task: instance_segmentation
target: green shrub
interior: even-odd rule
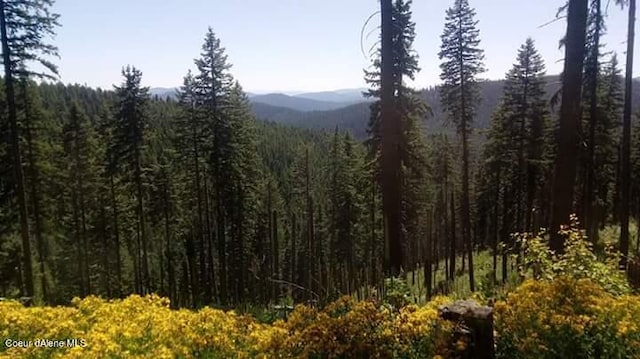
[[[520,269],[522,277],[528,277],[539,280],[551,280],[562,276],[577,279],[589,279],[598,284],[608,292],[615,295],[629,294],[631,290],[627,282],[624,272],[619,270],[618,265],[620,258],[619,253],[613,250],[613,246],[606,246],[603,255],[599,256],[594,253],[592,243],[587,240],[583,232],[578,227],[577,217],[572,216],[570,225],[562,228],[561,234],[565,236],[565,253],[558,255],[548,248],[548,239],[542,234],[535,236],[523,234],[517,236],[522,249],[522,264]]]

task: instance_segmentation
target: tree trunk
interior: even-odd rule
[[[455,206],[454,189],[452,185],[452,187],[450,204],[451,208],[451,236],[450,249],[451,247],[450,254],[450,265],[449,269],[451,282],[455,280],[456,254],[456,227],[455,210]]]
[[[526,122],[528,115],[528,86],[529,88],[528,68],[526,68],[524,76],[523,93],[521,114],[519,139],[518,154],[518,170],[517,193],[517,217],[516,221],[517,225],[517,230],[521,232],[525,229],[524,224],[525,218],[530,216],[529,208],[525,205],[523,209],[524,201],[524,194],[525,182],[524,178],[526,171],[525,152]]]
[[[84,170],[80,169],[78,179],[79,180],[78,187],[79,187],[78,196],[80,215],[82,245],[83,258],[82,259],[82,277],[87,291],[87,295],[91,294],[91,283],[89,271],[89,249],[86,220],[86,212],[84,194],[85,190],[83,176]],[[79,157],[78,162],[79,164]]]
[[[634,30],[635,22],[636,4],[636,0],[629,0],[628,26],[627,43],[627,53],[625,77],[625,96],[623,120],[622,156],[621,177],[620,219],[621,223],[620,242],[620,251],[622,255],[620,264],[621,268],[626,268],[629,251],[629,227],[630,197],[630,189],[631,185],[630,180],[631,173],[630,152],[631,130],[632,90],[634,41],[635,35]]]
[[[43,230],[40,203],[40,194],[38,190],[39,184],[39,178],[35,160],[32,131],[31,122],[32,120],[29,111],[29,106],[26,79],[22,79],[21,82],[24,105],[25,123],[25,134],[27,142],[27,149],[29,165],[28,167],[29,171],[30,196],[35,225],[35,234],[37,246],[38,258],[40,273],[40,278],[42,294],[42,300],[46,303],[48,299],[48,292],[46,276],[47,251],[43,235]]]
[[[167,188],[167,184],[165,184],[164,193],[164,204],[163,208],[164,212],[165,229],[166,249],[165,247],[166,255],[166,262],[168,281],[168,292],[171,303],[174,303],[176,299],[175,284],[175,272],[173,266],[173,253],[171,235],[171,231],[169,209],[169,192]],[[168,181],[168,177],[166,180]]]
[[[273,277],[280,280],[280,267],[279,254],[278,231],[277,212],[274,208],[272,211],[272,235],[273,269]],[[280,296],[280,286],[276,283],[274,283],[273,293],[273,299],[277,301]]]
[[[431,298],[432,294],[432,249],[433,240],[434,236],[432,230],[434,227],[435,217],[435,213],[429,213],[429,232],[426,238],[427,238],[424,248],[425,252],[424,273],[424,284],[426,288],[426,302]],[[416,269],[412,272],[415,273]]]
[[[306,281],[308,297],[309,300],[313,299],[311,296],[314,287],[313,280],[315,265],[315,261],[313,257],[314,231],[314,227],[313,218],[314,214],[312,196],[311,198],[310,179],[309,156],[309,149],[307,148],[305,152],[305,195],[306,199],[307,233],[306,231],[307,239],[307,246],[306,250],[307,256],[307,283]]]
[[[381,165],[381,175],[385,239],[389,247],[389,259],[387,271],[391,276],[396,276],[400,273],[403,262],[403,239],[401,227],[401,204],[400,195],[402,191],[400,177],[400,136],[401,132],[399,119],[397,118],[394,104],[393,51],[393,19],[392,15],[393,7],[391,0],[381,0],[381,105]]]
[[[589,138],[587,167],[584,192],[584,200],[583,204],[584,212],[584,227],[587,232],[587,237],[593,241],[594,237],[594,229],[596,228],[594,208],[595,174],[595,165],[596,127],[598,123],[598,97],[599,55],[599,49],[601,6],[600,0],[596,0],[596,28],[594,32],[594,42],[591,57],[592,64],[589,63],[593,78],[589,86],[589,100],[590,104],[589,115]]]
[[[460,79],[460,91],[461,129],[460,134],[462,137],[462,212],[462,229],[463,251],[463,271],[464,269],[464,249],[466,245],[468,257],[470,291],[474,291],[474,285],[473,250],[473,246],[471,238],[470,210],[469,165],[469,150],[468,146],[469,124],[470,120],[467,109],[465,83],[463,75]],[[460,48],[458,62],[460,74],[465,72],[463,52]],[[459,33],[462,37],[462,23],[460,19],[459,27],[460,25]],[[463,46],[461,37],[459,40],[459,46]]]
[[[103,276],[104,280],[103,280],[106,292],[108,298],[112,298],[111,279],[111,273],[109,261],[110,256],[109,251],[109,247],[106,228],[107,218],[104,202],[103,195],[101,192],[98,196],[98,201],[100,208],[100,224],[101,226],[99,232],[101,237],[103,256]]]
[[[78,267],[77,268],[79,276],[79,282],[80,294],[83,298],[88,295],[84,273],[84,268],[83,261],[85,256],[83,250],[81,223],[79,212],[79,203],[77,191],[75,188],[71,193],[72,199],[72,210],[73,226],[74,240],[76,247],[77,263]],[[74,186],[77,186],[76,180],[78,179],[74,179]]]
[[[203,194],[202,194],[204,209],[204,230],[201,229],[200,247],[201,251],[200,258],[200,285],[201,299],[203,303],[210,303],[213,297],[214,277],[213,243],[213,236],[214,232],[211,223],[210,196],[207,178],[207,173],[205,170],[203,178]]]
[[[117,295],[120,296],[122,295],[122,268],[120,246],[120,241],[118,221],[118,208],[117,201],[115,193],[115,188],[113,174],[111,170],[109,174],[110,189],[112,208],[113,224],[113,228],[116,252],[116,270],[117,282],[116,287]]]
[[[377,252],[376,227],[376,218],[375,214],[376,210],[376,185],[375,178],[372,178],[371,187],[370,217],[371,222],[370,245],[371,250],[370,255],[369,262],[371,266],[371,280],[370,284],[374,286],[377,285],[378,278],[377,277],[378,268],[377,261]]]
[[[144,216],[143,193],[142,182],[141,157],[140,148],[136,145],[135,152],[136,159],[135,176],[137,205],[139,245],[142,247],[142,256],[141,260],[142,264],[141,283],[142,287],[141,290],[141,294],[148,294],[150,290],[150,279],[148,261],[148,254],[145,223]]]
[[[193,229],[194,233],[188,240],[194,242],[193,237],[195,236],[199,245],[199,271],[197,271],[191,266],[196,263],[191,263],[190,267],[191,273],[192,288],[191,288],[195,300],[200,301],[200,296],[203,288],[207,288],[207,284],[202,282],[206,279],[205,262],[205,252],[204,245],[210,229],[209,225],[205,226],[203,218],[203,203],[201,187],[200,160],[200,155],[197,135],[196,122],[192,111],[190,115],[192,141],[194,160],[194,178],[196,206],[197,213],[196,216],[197,222]],[[193,248],[195,256],[195,243],[189,243],[188,246]],[[200,274],[200,278],[196,278],[197,274]]]
[[[16,109],[14,83],[12,68],[11,51],[7,34],[7,27],[5,13],[5,2],[0,0],[0,31],[5,78],[4,78],[7,107],[10,125],[11,143],[11,147],[13,158],[13,170],[15,178],[20,224],[21,231],[24,273],[24,295],[32,297],[34,293],[34,288],[32,258],[30,237],[28,219],[28,212],[26,200],[25,185],[22,163],[20,144],[20,136]]]
[[[510,192],[509,194],[506,189],[503,193],[502,210],[502,237],[504,248],[503,248],[501,268],[502,270],[502,279],[503,283],[507,283],[507,270],[508,258],[506,245],[511,242],[509,239],[510,227],[509,225],[511,220],[510,217],[511,214],[509,210],[509,202]]]
[[[290,280],[291,283],[297,283],[297,278],[296,274],[297,272],[297,258],[296,237],[297,233],[296,228],[296,216],[292,213],[290,214],[291,220],[291,230],[290,237],[291,243],[291,257]]]
[[[468,140],[466,134],[466,130],[463,133],[463,201],[462,205],[463,227],[463,237],[464,245],[466,245],[468,263],[470,288],[471,292],[475,291],[474,269],[473,260],[473,247],[471,231],[470,212],[470,202],[469,195],[470,197],[469,180],[469,163]]]
[[[569,216],[573,212],[574,190],[578,152],[577,142],[581,118],[581,94],[584,57],[585,33],[586,29],[588,0],[570,0],[568,7],[568,20],[565,49],[565,60],[563,76],[562,93],[558,139],[558,150],[555,163],[555,172],[553,192],[553,209],[551,229],[550,247],[557,253],[562,253],[564,249],[564,237],[558,233],[562,225],[569,223]]]
[[[498,252],[499,230],[499,207],[500,189],[500,185],[501,169],[497,168],[495,174],[496,178],[496,182],[494,202],[493,220],[492,221],[493,231],[492,235],[493,239],[492,241],[493,259],[492,267],[493,271],[493,280],[497,282],[497,262]]]

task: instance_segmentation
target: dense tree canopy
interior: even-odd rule
[[[439,54],[442,84],[420,91],[408,85],[419,76],[418,56],[413,49],[417,34],[410,0],[381,0],[379,43],[373,47],[371,66],[365,71],[369,101],[336,110],[256,116],[270,110],[253,102],[233,75],[232,61],[212,27],[207,29],[199,53],[174,98],[151,97],[142,70],[132,66],[123,67],[121,84],[108,91],[55,82],[57,48],[48,41],[58,23],[58,15],[50,13],[51,1],[0,0],[0,24],[4,71],[0,101],[5,110],[0,112],[0,297],[34,297],[40,303],[67,303],[75,296],[122,297],[131,294],[161,293],[176,307],[262,305],[294,302],[325,303],[345,293],[366,297],[393,296],[399,276],[420,290],[414,301],[452,290],[457,278],[469,274],[469,290],[481,289],[517,274],[510,258],[522,265],[522,243],[514,233],[535,233],[548,227],[551,247],[562,252],[564,238],[556,233],[576,211],[582,228],[597,250],[605,245],[598,236],[605,227],[621,225],[620,250],[630,253],[629,218],[640,219],[640,127],[632,119],[632,44],[635,1],[624,2],[631,12],[625,83],[617,55],[606,52],[604,4],[599,0],[571,0],[567,4],[566,60],[560,89],[531,38],[525,38],[502,82],[480,80],[485,66],[476,12],[467,0],[454,0],[446,13]],[[490,252],[493,264],[488,277],[475,278],[473,259]],[[561,105],[558,112],[550,100],[554,92]],[[272,115],[286,124],[266,121]]]

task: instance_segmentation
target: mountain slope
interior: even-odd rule
[[[267,120],[308,128],[329,130],[333,130],[336,126],[341,129],[348,130],[357,138],[362,139],[366,137],[370,111],[368,102],[362,102],[327,111],[315,111],[309,112],[289,111],[285,108],[277,108],[258,105],[254,102],[254,113],[258,119]],[[489,127],[491,115],[497,105],[502,92],[503,81],[486,81],[481,84],[480,92],[483,100],[478,107],[474,127],[480,129]],[[420,96],[431,107],[433,115],[425,120],[424,125],[428,132],[434,132],[451,131],[441,107],[438,86],[421,91]]]
[[[285,109],[278,109],[259,107],[254,107],[254,113],[258,119],[268,120],[308,128],[317,129],[332,130],[337,126],[342,129],[348,130],[359,139],[365,139],[367,132],[367,127],[370,115],[369,103],[363,102],[328,111],[315,111],[311,112],[289,111]],[[481,130],[489,127],[492,115],[498,105],[499,100],[503,92],[504,80],[494,80],[480,82],[480,93],[481,101],[476,110],[473,128]],[[424,123],[425,128],[428,133],[441,132],[453,132],[453,124],[449,124],[440,104],[439,87],[431,87],[420,92],[420,96],[431,107],[433,115],[426,119]],[[558,76],[547,76],[547,98],[549,99],[557,92],[561,85]],[[634,114],[640,103],[640,79],[634,79],[633,86],[633,100]]]
[[[154,87],[156,88],[151,88],[150,87],[149,92],[152,97],[157,96],[164,99],[169,98],[176,98],[177,92],[177,88],[172,88]]]
[[[352,104],[360,102],[366,102],[367,100],[362,93],[366,91],[366,88],[360,88],[356,89],[347,89],[331,91],[314,92],[304,93],[296,95],[296,97],[332,102],[348,104]]]
[[[252,102],[256,102],[279,107],[284,107],[299,111],[323,111],[337,109],[345,106],[344,103],[324,101],[282,94],[276,94],[255,95],[250,98]]]

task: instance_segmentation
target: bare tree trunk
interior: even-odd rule
[[[492,235],[493,239],[492,241],[493,259],[493,266],[492,264],[493,272],[493,280],[497,282],[497,263],[498,251],[499,229],[499,204],[500,192],[499,194],[500,184],[501,170],[497,169],[495,174],[496,176],[496,182],[494,204],[493,219],[492,223],[494,231]]]
[[[389,247],[389,261],[387,271],[393,276],[397,276],[400,272],[403,265],[403,237],[401,227],[401,204],[400,195],[402,188],[400,177],[400,147],[401,123],[397,117],[394,104],[393,51],[393,6],[391,0],[381,0],[381,105],[381,166],[383,210],[385,234],[385,239]]]
[[[450,278],[452,281],[455,280],[456,255],[456,227],[455,210],[455,206],[454,189],[452,185],[450,207],[451,205],[451,236],[450,249],[451,247],[450,256],[450,265],[449,269],[450,273]]]
[[[28,170],[30,177],[29,183],[31,192],[30,196],[34,219],[36,243],[37,243],[38,261],[41,276],[40,278],[43,302],[47,302],[48,298],[48,289],[46,277],[46,272],[47,254],[46,245],[43,236],[43,230],[40,203],[40,194],[38,190],[39,181],[34,152],[31,122],[32,120],[29,111],[29,106],[26,79],[21,79],[22,92],[24,104],[25,126],[25,134],[27,142],[27,155],[29,163]]]
[[[621,190],[621,209],[620,213],[621,227],[620,240],[621,264],[621,268],[626,268],[629,251],[629,235],[630,189],[631,185],[630,180],[631,171],[630,154],[631,128],[632,86],[633,66],[634,41],[635,35],[634,30],[635,24],[636,0],[629,0],[628,28],[627,43],[627,55],[625,77],[625,98],[623,118],[622,157]]]
[[[176,290],[175,275],[173,259],[173,253],[169,210],[169,192],[165,183],[164,194],[164,201],[165,203],[163,207],[164,211],[165,231],[166,249],[165,247],[166,262],[168,281],[168,291],[170,300],[174,303],[176,299]]]
[[[109,259],[110,258],[106,227],[107,219],[103,196],[101,192],[100,192],[97,199],[100,207],[100,227],[99,231],[101,238],[102,242],[103,270],[103,280],[106,292],[108,298],[112,298],[111,279],[111,275]]]
[[[599,58],[601,5],[600,0],[597,0],[596,21],[596,30],[593,32],[595,37],[591,57],[592,64],[588,64],[592,73],[593,78],[589,86],[589,99],[590,103],[589,116],[589,141],[587,167],[584,192],[584,200],[583,204],[584,212],[584,225],[587,232],[587,237],[593,241],[595,237],[594,232],[597,227],[595,216],[594,202],[595,180],[595,163],[596,127],[599,120],[598,105],[598,94]]]
[[[192,292],[195,301],[201,301],[200,295],[203,288],[209,287],[202,281],[206,278],[205,263],[205,252],[204,248],[205,242],[211,228],[208,224],[205,228],[203,216],[203,201],[201,187],[200,150],[199,152],[196,124],[195,119],[192,112],[190,120],[192,124],[191,130],[192,134],[192,141],[194,158],[194,179],[196,200],[197,222],[193,229],[195,233],[187,240],[193,242],[193,237],[196,237],[200,246],[199,261],[200,270],[196,271],[192,266],[196,263],[189,257],[190,264]],[[189,243],[187,247],[191,247],[195,256],[195,243]],[[200,278],[196,277],[199,272]]]
[[[314,226],[313,215],[314,217],[313,200],[311,195],[310,182],[309,153],[308,147],[305,152],[305,190],[306,204],[307,226],[306,230],[307,246],[306,250],[307,256],[307,292],[310,300],[312,299],[311,294],[314,289],[313,276],[314,278],[315,261],[313,257],[314,231]]]
[[[114,243],[116,250],[116,271],[117,281],[116,288],[118,297],[122,295],[122,270],[120,241],[118,221],[118,208],[117,201],[115,193],[115,188],[113,174],[110,170],[109,176],[111,197],[112,210],[113,222],[113,230],[115,243]]]
[[[137,205],[139,245],[142,247],[142,256],[141,260],[142,268],[141,282],[142,286],[141,294],[148,294],[150,290],[150,279],[148,261],[148,252],[144,214],[143,195],[142,181],[141,156],[140,149],[136,146],[135,150],[136,162],[135,174]]]
[[[432,246],[434,237],[432,229],[435,228],[433,224],[434,224],[435,212],[433,213],[429,213],[429,224],[428,228],[429,234],[425,237],[427,238],[425,248],[424,277],[424,284],[426,288],[426,300],[430,299],[432,295],[432,250],[433,250]],[[415,273],[415,269],[413,272]]]
[[[273,269],[273,277],[279,279],[280,277],[280,265],[279,254],[278,229],[277,212],[274,208],[271,215],[272,219],[272,235]],[[274,294],[273,299],[278,300],[280,296],[280,286],[274,283]]]
[[[562,253],[564,249],[564,237],[558,233],[562,225],[568,224],[570,214],[573,212],[574,190],[578,152],[577,142],[581,118],[581,95],[584,54],[588,0],[570,0],[568,8],[568,20],[565,49],[565,62],[564,66],[559,130],[558,135],[558,150],[555,163],[555,172],[553,192],[553,204],[550,246],[556,253]]]

